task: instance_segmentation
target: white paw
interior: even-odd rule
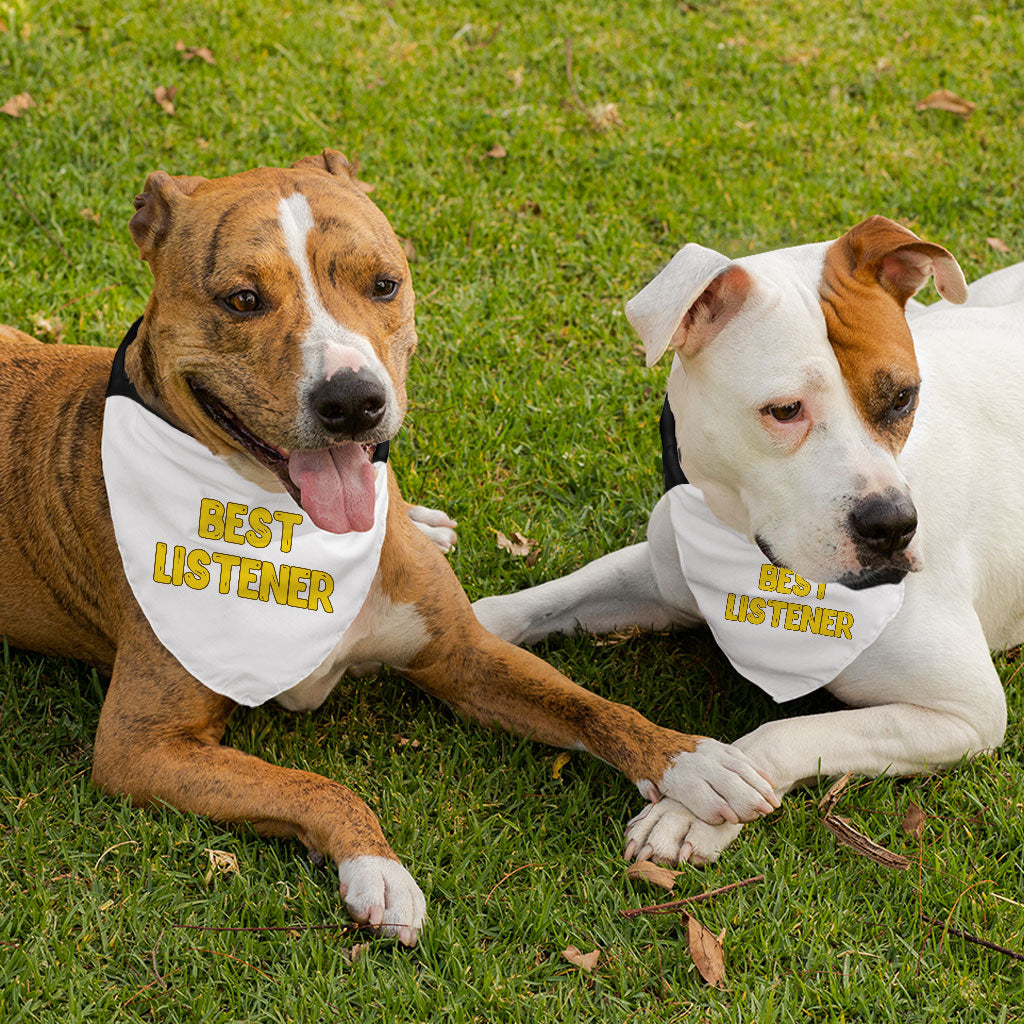
[[[368,924],[385,936],[397,936],[400,942],[408,946],[416,945],[425,917],[425,898],[410,874],[398,861],[385,857],[366,855],[341,862],[338,867],[341,893],[349,913],[356,922]]]
[[[627,824],[624,857],[628,860],[652,860],[671,864],[688,862],[697,866],[713,863],[721,853],[739,834],[743,825],[730,823],[711,825],[695,817],[684,805],[664,797],[656,803],[649,804]]]
[[[408,514],[413,523],[444,553],[450,552],[457,542],[457,536],[455,530],[457,523],[440,510],[433,509],[419,505],[409,505],[407,509]]]
[[[641,795],[650,800],[657,795],[670,797],[689,808],[701,819],[711,825],[752,821],[778,807],[779,800],[770,781],[758,771],[744,753],[736,747],[705,737],[697,741],[694,751],[677,753],[656,788],[646,779],[637,782]]]

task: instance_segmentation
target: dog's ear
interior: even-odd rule
[[[153,255],[167,233],[175,205],[192,194],[199,185],[205,183],[208,179],[196,176],[172,176],[163,171],[156,171],[147,178],[143,191],[135,197],[134,204],[136,212],[129,222],[129,229],[143,259],[149,260]]]
[[[305,157],[290,165],[292,169],[312,169],[324,171],[333,175],[350,179],[355,177],[353,166],[344,154],[339,151],[325,148],[322,153]]]
[[[741,307],[751,289],[751,279],[745,270],[718,252],[690,242],[680,250],[660,273],[625,306],[626,316],[644,343],[648,368],[653,366],[669,348],[690,355],[695,354],[715,336]]]
[[[902,225],[881,216],[873,216],[861,222],[834,243],[841,248],[850,272],[863,280],[875,280],[903,306],[933,275],[938,293],[949,302],[959,304],[967,300],[967,286],[963,273],[955,258],[942,246],[924,241]]]

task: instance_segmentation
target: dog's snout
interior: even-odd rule
[[[850,525],[855,539],[874,554],[890,558],[908,547],[917,529],[917,515],[915,507],[908,495],[894,492],[886,495],[873,495],[860,501],[850,513]]]
[[[375,376],[364,371],[335,374],[331,379],[320,382],[310,393],[310,404],[317,418],[324,427],[333,434],[343,434],[355,437],[372,429],[381,421],[385,413],[386,395],[383,385]]]

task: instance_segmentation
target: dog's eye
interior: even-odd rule
[[[262,304],[259,296],[255,291],[247,289],[243,289],[229,295],[224,301],[226,306],[233,311],[241,313],[249,313],[254,312],[260,309]]]
[[[802,403],[798,401],[781,405],[768,407],[768,411],[773,418],[780,422],[787,422],[796,419],[800,414],[802,410]]]
[[[914,403],[916,395],[916,389],[912,388],[905,388],[899,392],[895,398],[891,407],[891,413],[898,414],[904,413],[910,409]]]
[[[397,293],[399,286],[399,281],[385,276],[375,278],[372,288],[372,298],[379,300],[388,301],[394,298]]]

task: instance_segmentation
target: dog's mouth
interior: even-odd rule
[[[278,477],[285,489],[320,528],[334,533],[365,532],[373,528],[376,502],[375,473],[371,460],[376,444],[351,442],[320,449],[294,449],[289,452],[257,436],[221,401],[197,382],[189,380],[187,385],[204,414],[246,454],[258,464]]]
[[[867,589],[882,585],[900,583],[914,567],[908,563],[895,566],[878,566],[846,573],[834,582],[853,590]],[[778,559],[768,542],[759,535],[755,535],[755,542],[767,559],[775,566],[781,568],[791,568]]]
[[[860,590],[888,584],[898,584],[904,579],[910,570],[909,567],[877,567],[853,573],[847,573],[839,579],[838,583],[852,590]]]

